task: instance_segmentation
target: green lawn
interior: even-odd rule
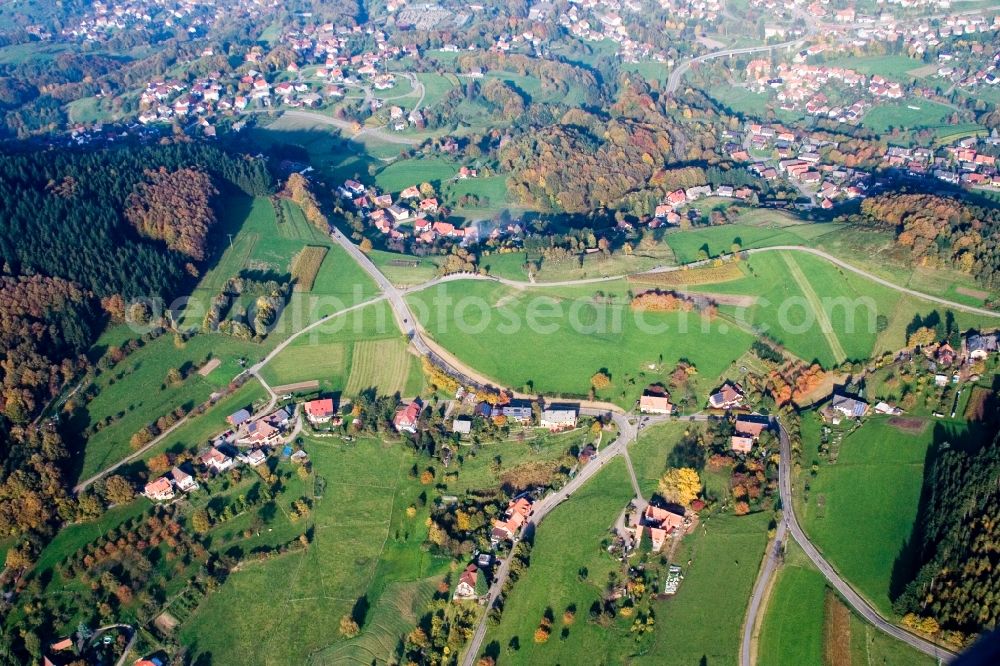
[[[431,108],[441,102],[446,97],[448,93],[458,85],[458,80],[451,74],[444,75],[428,72],[416,73],[417,79],[424,85],[425,93],[423,107]]]
[[[772,212],[772,219],[768,222],[761,213],[756,216],[753,224],[740,223],[705,227],[668,233],[664,238],[675,254],[678,264],[691,263],[707,256],[713,257],[732,252],[734,244],[743,249],[766,247],[781,245],[813,245],[826,234],[839,230],[841,225],[830,223],[789,223],[789,218]]]
[[[519,291],[493,283],[457,281],[410,295],[407,299],[419,321],[434,339],[471,366],[502,383],[519,389],[529,385],[538,393],[587,394],[591,376],[603,367],[610,371],[613,385],[598,396],[629,407],[648,383],[664,380],[679,359],[686,358],[698,366],[698,382],[705,391],[725,369],[749,347],[751,336],[719,319],[707,321],[695,313],[633,313],[629,308],[624,294],[626,283],[612,283],[573,288]],[[593,302],[596,291],[617,295],[614,303]],[[707,335],[717,336],[711,348],[703,343]],[[649,364],[660,364],[660,371],[649,370]]]
[[[931,424],[920,434],[906,433],[889,424],[887,417],[872,417],[858,430],[844,437],[836,463],[822,463],[815,478],[803,475],[796,485],[796,510],[805,531],[842,575],[886,616],[893,617],[889,592],[895,566],[911,534],[916,517],[922,484],[925,458],[935,432]],[[803,419],[803,444],[805,461],[811,465],[819,440],[819,426],[812,414]],[[905,580],[912,574],[912,556],[904,556],[897,579]],[[807,482],[810,487],[805,501],[802,489]],[[961,423],[952,423],[951,427],[964,431]]]
[[[926,66],[923,61],[900,55],[886,55],[882,56],[850,56],[837,58],[830,60],[826,64],[833,66],[850,68],[868,76],[880,75],[884,78],[905,81],[915,78],[909,72]]]
[[[658,491],[658,482],[666,469],[668,456],[688,428],[699,427],[682,421],[666,422],[644,430],[636,441],[629,445],[629,455],[641,489],[645,497],[649,497]]]
[[[438,266],[434,257],[420,257],[379,250],[372,250],[368,255],[383,274],[394,284],[398,286],[413,286],[433,279],[438,273]]]

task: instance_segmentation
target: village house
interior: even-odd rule
[[[835,418],[837,415],[849,418],[861,418],[867,413],[869,406],[866,402],[843,394],[835,393],[832,398],[829,407]]]
[[[770,422],[769,417],[762,415],[754,414],[738,416],[735,423],[735,433],[731,439],[731,447],[733,451],[743,454],[747,454],[751,452],[753,446],[757,441],[761,433],[770,427]]]
[[[467,435],[471,433],[472,421],[466,418],[460,418],[453,419],[452,426],[452,432],[462,435]]]
[[[709,406],[714,409],[722,409],[727,410],[737,408],[743,406],[745,394],[741,386],[735,383],[727,381],[722,386],[717,393],[713,394],[709,397]]]
[[[200,455],[200,459],[203,465],[216,472],[220,473],[231,468],[233,464],[232,458],[213,446]]]
[[[174,497],[174,489],[170,478],[164,476],[146,484],[143,494],[152,501],[168,501]]]
[[[422,404],[419,399],[415,399],[412,402],[399,408],[394,415],[393,424],[395,428],[399,432],[403,432],[416,433],[420,412],[422,408]]]
[[[504,515],[504,520],[494,520],[493,527],[491,534],[491,540],[495,543],[504,540],[512,540],[516,533],[526,521],[531,512],[532,503],[525,497],[520,497],[510,501]]]
[[[247,424],[241,431],[238,442],[242,444],[248,444],[253,446],[257,446],[269,444],[280,438],[281,433],[279,429],[271,425],[266,419],[262,418]]]
[[[198,485],[191,474],[188,473],[179,467],[175,466],[171,471],[171,477],[174,485],[180,490],[184,492],[189,492],[197,489]]]
[[[245,422],[251,417],[251,413],[246,409],[242,409],[227,417],[227,421],[233,428],[238,427]]]
[[[577,411],[576,407],[552,405],[542,411],[540,422],[540,426],[552,430],[560,430],[575,427],[577,420]]]
[[[534,418],[531,403],[525,400],[514,400],[500,408],[502,415],[509,420],[517,422],[524,425],[530,424]]]
[[[670,401],[670,394],[660,387],[655,388],[651,387],[645,390],[639,401],[640,412],[650,414],[656,414],[667,415],[671,414],[673,410],[673,406]]]
[[[657,553],[662,549],[667,537],[673,534],[684,526],[685,519],[683,515],[649,504],[645,509],[640,520],[636,522],[635,533],[635,544],[641,543],[643,528],[649,528],[652,550]]]
[[[258,466],[266,461],[267,455],[263,449],[259,448],[254,448],[242,453],[238,456],[241,461],[253,467]]]
[[[453,594],[453,601],[473,600],[485,594],[488,590],[484,575],[475,564],[470,563],[460,576],[459,581]]]
[[[329,422],[332,418],[335,412],[333,400],[330,398],[314,400],[304,403],[304,408],[306,416],[310,423],[315,425]]]

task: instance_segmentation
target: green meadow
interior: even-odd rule
[[[598,397],[630,407],[647,384],[664,380],[679,359],[686,359],[698,366],[697,382],[706,392],[722,372],[750,346],[751,336],[720,319],[708,320],[695,313],[634,313],[628,306],[623,282],[558,289],[517,290],[493,283],[474,281],[456,281],[411,294],[407,299],[425,330],[438,342],[463,361],[506,386],[552,394],[587,395],[591,376],[600,369],[607,368],[612,379],[611,388],[598,392]],[[703,344],[707,335],[717,335],[712,346]],[[617,297],[611,302],[606,301],[612,293]]]

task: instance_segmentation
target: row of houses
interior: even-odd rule
[[[515,399],[503,404],[493,404],[484,401],[474,406],[474,414],[487,419],[503,418],[507,421],[526,426],[532,425],[536,418],[534,405],[528,400]],[[549,404],[538,411],[538,426],[554,432],[573,428],[577,425],[579,414],[578,406],[570,404]],[[470,434],[473,420],[467,416],[457,416],[452,423],[452,431],[461,435]]]

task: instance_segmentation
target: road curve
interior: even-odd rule
[[[831,585],[860,616],[883,632],[909,645],[919,651],[946,663],[955,658],[955,654],[886,620],[859,594],[845,581],[812,543],[799,524],[794,512],[791,473],[791,446],[787,431],[779,424],[780,455],[779,474],[779,491],[782,509],[782,522],[786,524],[789,534],[799,544],[810,559]]]

